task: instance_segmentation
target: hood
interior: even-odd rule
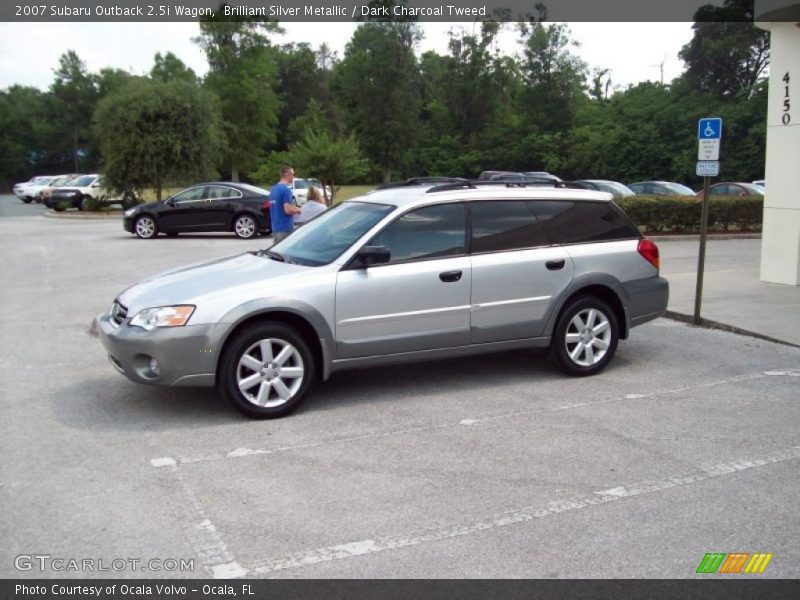
[[[154,201],[142,204],[138,204],[131,208],[137,209],[137,211],[155,209],[163,205],[165,203],[162,201]]]
[[[313,271],[313,267],[284,263],[262,256],[245,253],[208,262],[190,265],[171,270],[151,277],[123,291],[118,298],[121,303],[128,308],[128,315],[133,315],[144,308],[183,304],[192,304],[199,305],[215,296],[232,294],[236,294],[237,288],[251,287],[268,281],[268,289],[273,290],[279,282]]]

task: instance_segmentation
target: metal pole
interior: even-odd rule
[[[700,241],[698,261],[694,315],[694,324],[699,325],[701,321],[701,308],[705,257],[708,221],[709,193],[710,177],[704,177],[702,208],[701,211],[701,224]]]

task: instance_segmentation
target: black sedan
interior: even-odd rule
[[[243,239],[255,238],[259,233],[269,233],[271,229],[269,213],[269,191],[248,184],[224,182],[198,184],[173,195],[165,200],[138,205],[126,211],[124,215],[124,229],[144,239],[154,238],[161,232],[171,236],[182,233],[231,231]]]

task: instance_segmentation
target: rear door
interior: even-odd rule
[[[572,279],[574,271],[572,260],[566,250],[559,246],[553,246],[543,227],[526,201],[522,200],[470,201],[472,286],[471,301],[471,343],[482,343],[536,337],[541,335],[551,308]]]
[[[470,340],[470,297],[471,279],[470,260],[466,253],[466,220],[463,202],[425,207],[410,211],[388,225],[368,245],[384,245],[392,252],[389,264],[343,270],[337,276],[336,301],[336,325],[337,353],[340,358],[353,358],[467,345]]]

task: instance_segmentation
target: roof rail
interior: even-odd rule
[[[450,184],[463,183],[469,181],[469,180],[463,178],[442,176],[438,177],[416,177],[407,179],[403,181],[387,183],[375,188],[376,190],[380,190],[415,186],[420,185]]]
[[[464,180],[460,182],[446,183],[441,185],[437,185],[428,189],[426,193],[433,193],[463,189],[475,189],[486,186],[503,186],[507,188],[521,188],[537,186],[547,186],[556,188],[583,189],[589,189],[585,186],[578,183],[566,181],[555,181],[547,179],[536,180],[532,178],[527,178],[523,181],[473,180]]]

